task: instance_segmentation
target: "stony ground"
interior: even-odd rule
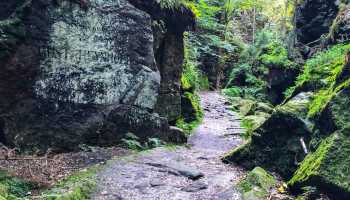
[[[39,188],[49,188],[59,181],[80,170],[100,163],[104,163],[114,157],[121,157],[130,154],[130,151],[122,148],[114,147],[109,148],[91,147],[87,147],[78,152],[54,154],[49,154],[40,156],[32,155],[24,155],[17,152],[16,149],[9,149],[4,146],[0,146],[0,170],[8,171],[11,175],[37,184]],[[33,191],[34,194],[39,191]]]
[[[219,160],[223,154],[242,143],[239,134],[243,131],[240,127],[239,120],[235,113],[231,112],[228,107],[224,98],[219,94],[214,92],[201,93],[202,103],[205,112],[205,116],[203,122],[189,139],[188,145],[172,149],[164,147],[155,149],[122,159],[116,160],[99,175],[98,186],[98,191],[94,194],[92,199],[97,200],[230,200],[241,199],[239,192],[234,187],[235,183],[242,177],[244,173],[239,167],[224,164]]]

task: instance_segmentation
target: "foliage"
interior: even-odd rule
[[[148,138],[148,141],[146,142],[140,142],[140,138],[132,133],[130,133],[130,132],[126,134],[125,138],[122,139],[122,142],[124,146],[125,147],[132,150],[139,151],[145,150],[162,146],[165,144],[164,142],[157,138]]]
[[[287,96],[291,96],[305,89],[310,89],[317,92],[316,96],[310,105],[308,113],[309,117],[313,117],[320,113],[334,95],[342,89],[348,85],[350,80],[347,80],[340,84],[336,82],[337,78],[342,72],[346,63],[345,64],[344,54],[350,50],[350,45],[344,45],[340,44],[342,45],[337,45],[323,52],[318,53],[317,55],[307,61],[305,65],[303,73],[297,78],[296,85],[287,90],[286,93]]]
[[[344,55],[346,51],[350,50],[350,45],[345,45],[341,44],[333,47],[325,51],[320,52],[306,62],[303,72],[297,79],[295,86],[289,88],[286,92],[286,97],[293,95],[296,92],[304,87],[309,87],[316,91],[321,89],[325,89],[330,87],[334,81],[334,77],[339,73],[344,65]]]
[[[209,89],[209,84],[208,79],[198,68],[198,59],[199,53],[197,49],[190,40],[189,37],[189,33],[185,34],[185,52],[184,56],[185,56],[183,68],[183,72],[181,77],[181,81],[183,89],[186,90],[205,90]]]
[[[254,129],[254,122],[250,119],[243,119],[241,123],[241,125],[244,129],[245,128],[246,131],[242,134],[242,137],[245,139],[249,139],[253,133]]]
[[[224,95],[231,97],[240,97],[242,93],[242,89],[239,87],[231,87],[229,88],[223,89],[222,91]]]
[[[288,57],[288,53],[287,51],[280,42],[272,42],[264,48],[264,52],[260,55],[259,59],[262,64],[270,68],[274,67],[277,68],[281,68],[285,69],[290,68],[297,68],[296,64],[291,61]]]
[[[275,39],[270,31],[263,30],[257,34],[256,41],[253,45],[247,45],[245,49],[242,52],[239,57],[239,62],[233,65],[230,73],[228,82],[226,88],[235,87],[241,87],[242,92],[241,93],[242,97],[250,98],[252,97],[261,100],[267,100],[267,86],[266,77],[272,68],[293,69],[297,66],[289,59],[287,50],[281,42],[281,41]]]
[[[4,171],[0,171],[0,200],[1,200],[1,198],[8,200],[18,200],[27,196],[30,191],[36,187],[34,184],[11,176],[7,173]]]
[[[72,200],[70,199],[79,200],[86,200],[90,199],[91,195],[96,188],[96,175],[99,170],[101,170],[101,166],[97,165],[86,169],[82,170],[70,176],[56,184],[53,188],[43,192],[40,196],[35,197],[35,199],[44,200]]]
[[[198,126],[201,122],[201,120],[197,120],[187,123],[189,122],[184,122],[186,121],[182,118],[181,118],[176,121],[176,125],[177,127],[182,129],[187,135],[190,135],[197,126],[198,128]]]
[[[180,8],[180,7],[185,5],[188,2],[185,0],[158,0],[156,1],[160,4],[161,8],[166,9],[176,9]]]
[[[191,134],[194,129],[200,124],[203,118],[203,111],[200,105],[200,100],[199,96],[195,93],[185,92],[184,95],[184,97],[188,99],[191,103],[194,110],[194,114],[193,112],[195,118],[194,120],[189,122],[184,119],[183,117],[177,120],[176,125],[177,127],[182,129],[187,135]]]

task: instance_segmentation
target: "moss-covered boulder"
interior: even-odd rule
[[[181,98],[182,116],[185,121],[186,122],[190,122],[195,121],[202,118],[203,114],[202,107],[201,109],[200,102],[200,98],[196,92],[195,91],[193,92],[184,92],[184,93]]]
[[[339,130],[347,126],[350,122],[350,87],[346,86],[345,88],[337,93],[333,94],[330,100],[327,104],[325,108],[321,112],[320,116],[318,120],[317,125],[319,129],[323,135],[327,135],[337,130]]]
[[[258,128],[254,131],[250,140],[245,145],[238,148],[227,154],[223,159],[226,162],[235,162],[249,169],[259,166],[279,172],[283,177],[290,177],[298,167],[297,163],[304,159],[305,153],[300,141],[302,138],[307,143],[310,139],[311,133],[310,124],[304,117],[306,116],[308,104],[310,102],[312,94],[310,93],[303,93],[298,95],[282,106],[277,107],[268,119]]]
[[[239,104],[239,108],[238,109],[241,116],[245,116],[249,114],[250,113],[254,112],[255,106],[256,106],[256,102],[252,100],[246,99],[242,99]]]
[[[274,187],[276,183],[276,181],[273,176],[268,173],[263,169],[259,167],[255,167],[247,176],[247,177],[240,181],[238,185],[239,190],[243,193],[243,199],[246,200],[261,200],[266,199],[270,190],[270,189]]]
[[[256,112],[265,113],[271,114],[273,111],[273,106],[268,103],[260,102],[250,99],[245,99],[238,97],[231,97],[230,100],[232,109],[237,112],[242,116],[255,115]]]
[[[349,136],[350,128],[347,128],[336,132],[323,141],[315,152],[308,155],[305,159],[292,178],[288,183],[294,191],[299,191],[301,187],[308,186],[315,186],[326,191],[334,197],[334,199],[350,199],[350,143]]]

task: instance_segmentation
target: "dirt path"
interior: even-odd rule
[[[94,195],[92,199],[97,200],[228,200],[241,199],[239,192],[232,186],[242,177],[243,173],[241,169],[237,167],[223,164],[219,158],[225,153],[242,142],[238,135],[243,131],[240,127],[238,118],[233,112],[229,111],[222,96],[215,92],[206,92],[200,94],[202,99],[202,105],[205,111],[205,116],[203,122],[189,139],[189,147],[180,147],[175,149],[163,148],[159,148],[140,154],[129,159],[119,160],[113,163],[104,171],[99,175],[98,188],[98,192]]]

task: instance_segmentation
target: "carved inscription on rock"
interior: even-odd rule
[[[128,55],[129,34],[128,34],[133,19],[122,17],[118,14],[125,4],[124,0],[94,0],[88,9],[84,10],[79,5],[65,1],[52,12],[50,17],[51,27],[49,41],[37,42],[40,52],[42,73],[35,86],[36,93],[39,97],[55,101],[87,104],[86,103],[100,104],[129,103],[138,105],[144,107],[152,108],[156,100],[158,86],[160,81],[158,72],[155,72],[144,66],[136,71],[131,70],[133,67]]]

